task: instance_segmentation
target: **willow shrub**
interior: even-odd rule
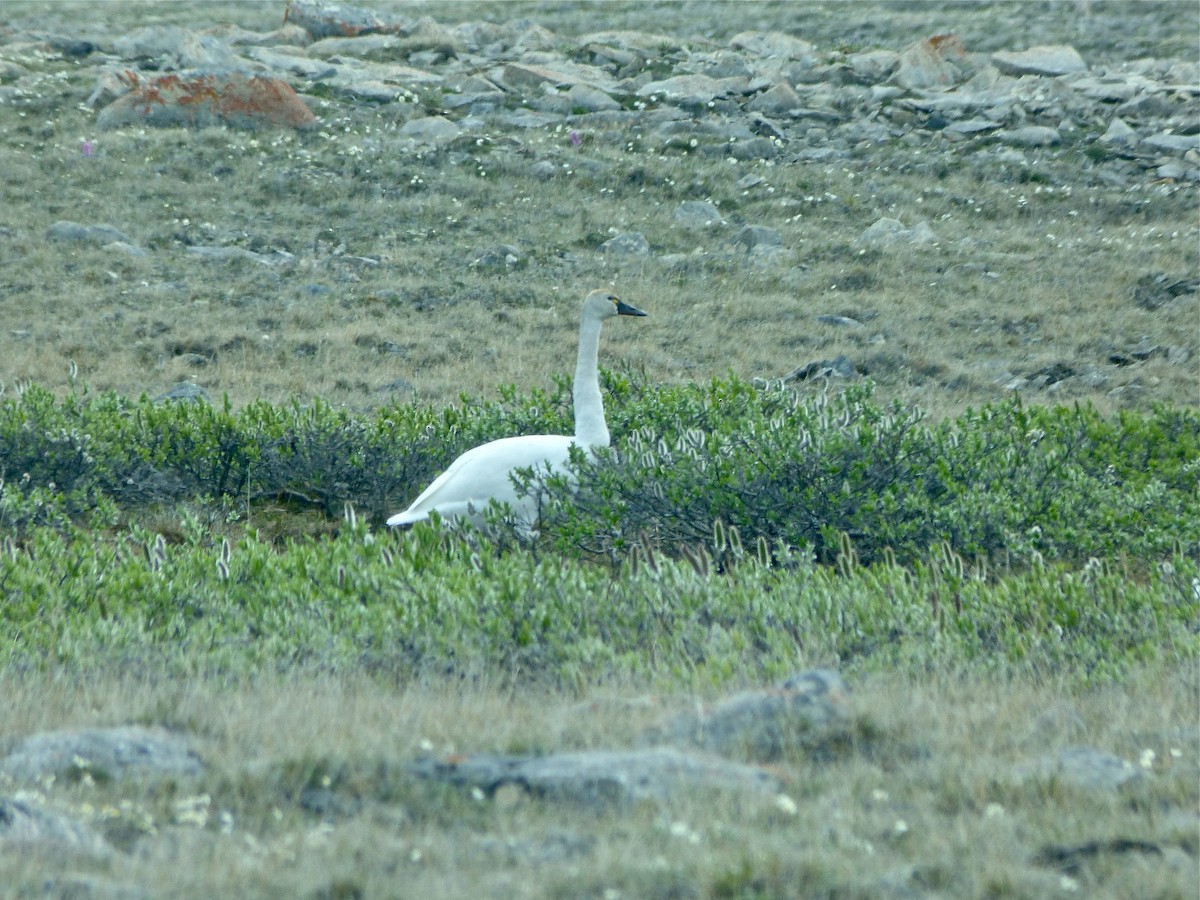
[[[952,420],[928,425],[917,410],[873,405],[867,388],[802,399],[786,390],[760,390],[735,379],[678,389],[629,390],[620,415],[631,431],[594,465],[577,460],[578,489],[556,507],[549,529],[560,549],[618,555],[639,541],[675,552],[708,544],[717,525],[735,529],[744,543],[808,549],[822,562],[831,562],[840,550],[841,535],[849,535],[862,560],[871,562],[889,551],[910,562],[940,543],[967,557],[1026,562],[1037,557],[1083,560],[1093,557],[1164,558],[1178,548],[1194,557],[1200,549],[1200,420],[1194,412],[1164,409],[1107,420],[1091,407],[1026,407],[1017,399],[968,412]]]
[[[653,386],[605,374],[613,447],[592,464],[578,460],[576,491],[561,477],[544,487],[553,503],[542,527],[543,537],[561,553],[620,557],[636,542],[678,556],[709,546],[716,527],[730,528],[749,546],[764,545],[773,553],[803,549],[825,564],[834,560],[846,534],[865,563],[889,552],[908,563],[943,543],[965,557],[1025,562],[1041,557],[1083,561],[1091,557],[1161,559],[1178,549],[1194,558],[1200,548],[1200,419],[1194,411],[1161,408],[1107,418],[1088,407],[1025,407],[1016,398],[931,425],[916,410],[876,405],[865,386],[810,398],[728,377],[700,385]],[[12,532],[84,518],[117,505],[282,498],[327,516],[340,516],[347,503],[375,523],[406,504],[461,451],[490,439],[515,434],[570,431],[570,387],[560,378],[551,392],[504,389],[498,401],[434,409],[414,404],[395,404],[361,415],[317,401],[307,406],[255,403],[241,410],[195,402],[161,404],[81,391],[60,401],[36,385],[3,398],[0,409],[0,522]]]

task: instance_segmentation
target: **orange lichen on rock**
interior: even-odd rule
[[[173,73],[141,81],[135,88],[102,110],[97,121],[100,128],[113,128],[131,124],[196,127],[221,124],[250,129],[273,126],[303,129],[317,124],[317,118],[286,82],[276,78],[235,73],[186,75]]]

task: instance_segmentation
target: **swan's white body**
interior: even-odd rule
[[[485,508],[493,501],[506,503],[512,508],[519,526],[530,530],[538,519],[537,498],[533,496],[518,497],[512,474],[516,469],[535,468],[543,472],[564,471],[573,444],[585,451],[608,445],[610,439],[605,419],[598,375],[599,336],[603,320],[619,315],[644,316],[644,312],[626,304],[605,291],[596,290],[585,298],[581,320],[578,356],[573,386],[575,435],[525,435],[496,440],[469,450],[460,456],[418,496],[408,509],[389,518],[386,523],[391,526],[404,525],[427,519],[434,510],[444,519],[466,518],[477,523],[483,522]]]

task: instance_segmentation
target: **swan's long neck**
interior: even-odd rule
[[[573,399],[576,442],[583,446],[608,446],[610,438],[605,419],[598,375],[598,352],[601,321],[586,315],[581,321],[578,355],[573,387]]]

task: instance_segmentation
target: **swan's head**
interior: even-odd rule
[[[624,302],[607,290],[593,290],[586,296],[584,304],[584,314],[602,320],[619,315],[636,316],[647,316],[645,312]]]

